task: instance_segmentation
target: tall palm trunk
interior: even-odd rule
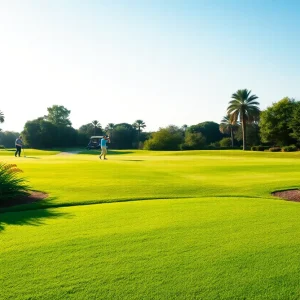
[[[233,129],[231,125],[230,129],[231,133],[231,139],[232,149],[234,146],[234,142]]]
[[[242,118],[242,125],[243,141],[243,150],[246,150],[246,120],[244,114],[245,116],[245,112],[243,111],[241,116]]]
[[[139,125],[138,130],[138,136],[137,149],[139,149],[140,145],[140,133],[141,129]]]

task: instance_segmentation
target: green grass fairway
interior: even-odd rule
[[[141,151],[111,151],[106,162],[99,160],[97,151],[85,151],[78,154],[68,154],[53,152],[44,152],[28,149],[25,157],[15,158],[12,152],[0,151],[0,160],[9,163],[16,163],[23,171],[33,189],[47,192],[50,197],[42,202],[0,210],[0,274],[1,286],[0,299],[200,299],[300,299],[300,203],[281,200],[270,195],[272,191],[299,187],[300,177],[300,153],[284,153],[225,151],[153,152]]]
[[[46,151],[34,149],[23,149],[21,153],[21,157],[31,157],[32,159],[37,158],[40,156],[51,155],[55,155],[61,152],[59,151]],[[14,148],[10,149],[0,149],[0,157],[3,156],[14,156],[16,149]]]

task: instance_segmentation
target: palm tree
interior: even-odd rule
[[[227,110],[227,112],[230,116],[234,122],[240,121],[242,125],[243,141],[243,150],[247,149],[246,148],[246,123],[250,123],[258,119],[260,111],[258,106],[260,102],[254,101],[259,98],[255,95],[250,96],[251,90],[244,89],[242,90],[238,90],[236,93],[232,94],[232,99],[229,103]]]
[[[112,139],[112,133],[114,129],[115,125],[114,123],[107,123],[109,124],[105,127],[105,131],[109,134],[110,138],[111,141]]]
[[[185,134],[188,128],[188,126],[189,125],[185,124],[183,125],[182,125],[181,129],[183,130],[184,134]]]
[[[140,135],[141,129],[146,127],[146,125],[144,121],[142,120],[136,120],[133,125],[133,127],[135,127],[138,131],[138,143],[140,140]]]
[[[230,115],[224,116],[219,126],[220,132],[223,133],[230,134],[231,138],[232,149],[234,146],[234,132],[239,124],[239,123],[234,121],[233,118],[232,119]]]
[[[96,135],[96,130],[97,128],[101,128],[101,124],[98,122],[100,121],[94,120],[90,123],[93,125],[94,129],[94,135]]]
[[[0,123],[3,123],[5,119],[4,116],[3,112],[1,110],[0,113]]]

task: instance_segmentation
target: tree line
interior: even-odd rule
[[[9,148],[14,147],[15,139],[21,134],[26,147],[41,149],[76,147],[86,147],[91,136],[97,136],[107,134],[111,136],[112,143],[110,146],[111,148],[120,149],[141,148],[145,140],[149,138],[150,134],[142,131],[147,125],[141,120],[136,120],[133,124],[123,123],[114,124],[110,122],[104,129],[98,120],[93,120],[89,123],[83,125],[78,129],[73,128],[70,118],[71,111],[60,105],[55,105],[47,108],[48,114],[25,123],[22,133],[5,131],[5,132],[0,131],[0,145]],[[0,122],[4,123],[4,115],[0,110]]]
[[[261,145],[267,147],[295,145],[296,148],[300,146],[300,102],[292,98],[286,97],[262,111],[259,108],[258,96],[251,94],[250,90],[244,89],[232,94],[226,113],[220,123],[209,121],[189,126],[185,125],[180,126],[172,125],[162,128],[155,132],[145,132],[146,125],[143,120],[137,120],[133,123],[109,123],[103,128],[99,120],[95,120],[83,125],[78,129],[73,128],[70,119],[71,111],[63,106],[57,105],[47,108],[48,114],[35,120],[27,121],[21,134],[27,147],[42,149],[65,147],[86,147],[91,136],[109,134],[112,142],[109,148],[120,149],[174,150],[221,149],[235,148],[247,150],[252,146]],[[15,132],[0,131],[0,145],[13,148],[15,139],[19,134]],[[0,110],[0,124],[5,121],[4,115]]]

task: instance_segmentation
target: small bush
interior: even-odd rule
[[[226,138],[222,138],[224,139],[220,140],[220,147],[230,147],[232,146],[232,142],[230,137],[229,139],[228,137]]]
[[[283,152],[292,152],[297,151],[297,147],[295,145],[292,145],[288,146],[284,146],[282,149]]]
[[[281,151],[281,147],[272,147],[268,149],[270,150],[268,151],[273,152],[280,152]]]
[[[216,146],[215,144],[211,144],[203,148],[206,150],[214,150],[219,149],[219,146]]]
[[[26,180],[18,175],[18,173],[24,172],[18,168],[15,164],[10,164],[0,163],[0,201],[3,200],[7,200],[21,196],[27,195],[28,193],[29,187],[26,183]]]
[[[215,142],[210,144],[208,147],[211,146],[212,148],[213,149],[220,148],[220,142],[218,141]]]
[[[252,146],[251,149],[253,151],[263,151],[267,148],[264,146]]]
[[[5,149],[5,146],[4,145],[0,145],[0,149]]]
[[[258,146],[261,147],[265,150],[263,151],[268,150],[269,150],[270,146],[263,146],[262,145]]]
[[[181,143],[179,147],[180,149],[181,150],[192,150],[190,146],[184,143],[182,145]]]

